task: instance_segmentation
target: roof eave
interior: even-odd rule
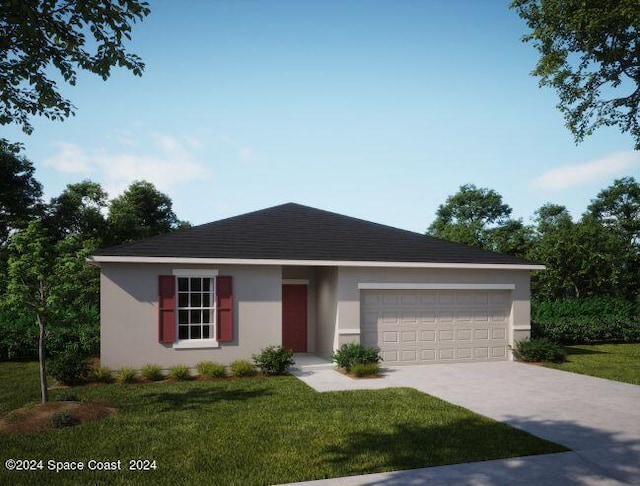
[[[317,266],[379,267],[422,268],[477,269],[508,270],[545,270],[545,266],[540,264],[492,263],[459,263],[437,262],[398,262],[374,261],[311,260],[265,259],[217,258],[166,257],[116,256],[102,255],[93,255],[86,260],[90,263],[99,265],[105,263],[167,264],[204,265],[278,265]]]

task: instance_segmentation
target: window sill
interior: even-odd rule
[[[178,341],[173,344],[173,349],[197,349],[216,348],[220,347],[217,340],[211,339],[205,339],[201,340],[188,340]]]

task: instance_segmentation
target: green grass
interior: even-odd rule
[[[0,362],[0,418],[7,412],[20,407],[27,403],[40,400],[39,370],[37,362]]]
[[[566,346],[567,353],[567,361],[563,363],[554,363],[544,364],[548,367],[607,379],[640,385],[640,343],[632,344],[611,344]]]
[[[208,382],[196,381],[74,387],[77,398],[105,400],[119,409],[115,415],[98,422],[43,433],[19,435],[0,435],[0,484],[153,484],[164,485],[185,484],[262,485],[545,453],[558,452],[566,449],[412,389],[396,389],[317,393],[294,377],[248,378]],[[156,460],[157,470],[142,472],[118,471],[8,472],[1,466],[7,458],[39,459],[59,461],[120,460],[125,470],[130,459]],[[28,383],[36,392],[22,395],[22,404],[37,396],[37,379],[23,380],[38,368],[31,364],[0,363],[0,369],[13,368],[14,373],[1,373],[0,390],[20,390]],[[13,381],[19,370],[22,380]],[[21,405],[20,400],[14,399],[13,406]]]

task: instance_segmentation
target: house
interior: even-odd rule
[[[193,365],[204,359],[227,363],[239,358],[250,359],[252,354],[271,344],[281,344],[299,353],[313,353],[327,358],[345,342],[354,341],[379,348],[386,365],[441,363],[511,359],[510,346],[530,334],[530,271],[545,268],[525,260],[297,204],[289,203],[99,251],[89,259],[101,269],[101,364],[113,368],[157,363],[167,368],[176,364]]]

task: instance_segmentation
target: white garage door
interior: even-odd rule
[[[379,347],[385,364],[424,364],[431,363],[506,360],[508,356],[508,327],[511,304],[510,292],[506,290],[363,290],[361,294],[361,322],[362,341],[364,345]]]

